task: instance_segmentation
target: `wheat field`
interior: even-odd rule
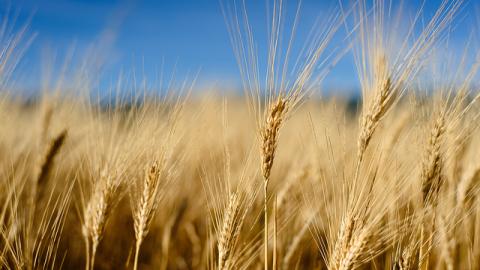
[[[375,0],[373,7],[360,0],[352,9],[343,8],[317,30],[292,69],[288,63],[290,47],[278,45],[283,30],[282,1],[273,1],[266,70],[259,73],[259,60],[247,16],[234,3],[223,6],[234,52],[244,84],[244,94],[225,94],[222,90],[194,92],[194,81],[171,87],[165,95],[137,90],[132,95],[113,90],[108,100],[94,97],[82,69],[65,91],[61,83],[33,98],[8,92],[11,74],[30,41],[24,32],[3,36],[0,60],[0,120],[0,269],[331,269],[480,269],[480,179],[479,94],[474,84],[480,57],[471,64],[466,62],[438,64],[435,52],[447,38],[462,6],[462,1],[443,1],[429,21],[421,21],[421,9],[413,21],[394,20],[388,11],[389,1]],[[319,95],[319,88],[330,67],[348,52],[355,55],[362,96],[358,99],[335,94]],[[344,49],[330,51],[328,45],[343,26],[350,33]],[[396,36],[393,30],[400,24],[407,29],[405,36]]]

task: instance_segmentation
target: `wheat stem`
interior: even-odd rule
[[[134,265],[134,268],[132,269],[137,270],[138,268],[138,261],[140,250],[140,248],[142,241],[137,241],[135,247]]]
[[[267,180],[265,181],[264,182],[264,269],[266,270],[270,269],[268,267],[268,236],[269,238],[268,231],[268,200],[267,196],[268,188],[268,180]]]

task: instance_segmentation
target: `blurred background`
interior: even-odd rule
[[[241,90],[241,81],[225,21],[224,7],[235,2],[227,0],[115,1],[111,0],[17,0],[5,1],[1,0],[0,10],[4,23],[4,36],[20,31],[26,26],[24,41],[33,38],[12,77],[14,91],[32,94],[54,81],[62,74],[78,72],[88,60],[94,87],[100,89],[110,88],[117,84],[119,77],[148,82],[154,88],[173,79],[179,81],[195,81],[195,89],[209,89],[213,88],[237,91]],[[468,42],[472,48],[478,48],[479,19],[477,15],[480,4],[475,1],[467,1],[449,33],[448,52],[461,56]],[[301,2],[298,30],[295,40],[299,49],[317,21],[328,18],[341,4],[346,11],[353,1],[323,0],[305,0]],[[322,85],[326,92],[355,93],[359,88],[352,52],[346,52],[342,58],[329,73]],[[258,47],[260,63],[265,57],[269,19],[267,1],[246,0],[245,4]],[[416,10],[423,6],[422,16],[426,20],[433,15],[441,1],[405,1],[407,21],[416,14],[407,10]],[[345,50],[349,44],[345,28],[341,27],[330,46],[334,49]],[[291,26],[299,1],[288,0],[285,6],[286,29]]]

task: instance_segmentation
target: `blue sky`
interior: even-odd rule
[[[2,16],[16,17],[15,27],[19,27],[29,20],[29,33],[37,35],[33,43],[24,58],[18,72],[27,78],[20,86],[31,90],[37,87],[42,73],[41,67],[51,61],[53,66],[58,66],[66,56],[70,48],[74,48],[78,55],[108,30],[113,34],[112,42],[102,54],[107,62],[101,72],[102,86],[114,80],[120,72],[144,74],[150,81],[155,82],[163,71],[164,76],[169,76],[175,68],[176,78],[192,78],[198,71],[198,83],[200,87],[215,84],[236,86],[239,82],[239,73],[232,49],[219,0],[167,0],[125,1],[101,0],[94,1],[80,0],[24,0],[6,1],[2,0],[0,7]],[[359,88],[351,54],[346,54],[325,80],[325,88],[352,89]],[[326,17],[329,11],[338,4],[338,0],[303,0],[298,40],[303,40],[317,17]],[[474,11],[477,7],[474,1],[469,1],[461,12],[452,39],[454,51],[464,44],[476,20]],[[265,17],[266,7],[265,0],[246,0],[252,26],[259,36],[265,36],[267,24]],[[425,7],[425,17],[431,16],[440,2],[428,0]],[[287,11],[294,11],[298,1],[288,0]],[[342,46],[342,37],[336,37],[333,46]],[[405,1],[412,10],[419,5],[410,3],[415,1]],[[262,43],[262,38],[258,38],[258,42]]]

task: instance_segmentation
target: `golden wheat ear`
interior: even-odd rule
[[[52,139],[49,144],[41,160],[43,160],[39,164],[38,169],[38,173],[36,177],[36,181],[37,185],[41,186],[46,184],[47,178],[52,166],[53,166],[53,162],[55,157],[58,153],[63,145],[68,133],[66,129],[65,129]]]
[[[141,245],[148,232],[149,228],[159,203],[160,181],[161,170],[159,162],[154,161],[150,167],[146,170],[144,179],[141,185],[141,190],[137,191],[141,194],[133,195],[132,202],[134,210],[133,211],[134,227],[136,243],[135,248],[134,269],[138,269],[138,262]]]
[[[106,225],[113,209],[119,198],[118,190],[121,184],[120,179],[121,175],[116,175],[113,169],[109,169],[109,167],[104,167],[99,173],[98,178],[94,184],[93,193],[87,204],[83,210],[83,218],[82,233],[85,241],[87,258],[86,265],[86,269],[93,269],[95,264],[95,257],[99,245],[104,233]]]
[[[241,226],[241,224],[237,224],[240,218],[239,213],[239,197],[235,194],[230,194],[229,202],[224,214],[223,223],[218,240],[218,269],[222,270],[225,269],[230,269],[231,265],[231,253],[238,238],[239,233],[239,229]]]

